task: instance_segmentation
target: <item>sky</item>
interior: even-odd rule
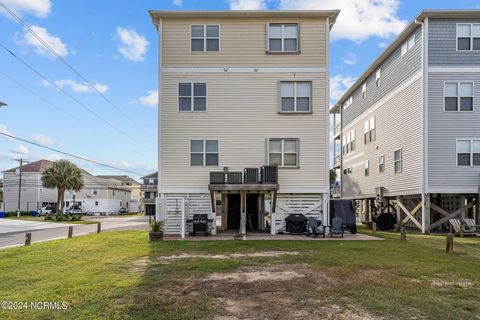
[[[105,0],[101,1],[87,0],[0,0],[4,4],[12,10],[71,67],[74,71],[45,49],[45,47],[0,7],[0,43],[48,80],[43,79],[0,46],[0,100],[9,105],[0,109],[0,131],[54,148],[136,173],[135,178],[157,170],[157,35],[147,11],[151,9],[164,10],[222,10],[341,9],[340,14],[331,34],[330,60],[330,95],[332,104],[349,87],[401,31],[423,9],[459,9],[480,8],[480,1],[466,0],[434,0],[428,1],[400,0],[215,0],[209,1],[187,0]],[[0,137],[0,171],[16,166],[14,159],[22,158],[31,161],[42,159],[57,160],[65,157],[93,174],[125,174],[119,171],[102,167],[83,160],[74,159],[24,142]]]

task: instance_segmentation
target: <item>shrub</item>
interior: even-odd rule
[[[82,219],[82,215],[80,214],[49,214],[44,217],[44,220],[49,221],[55,220],[56,221],[67,221],[65,222],[72,221],[79,221]]]
[[[164,228],[164,221],[155,221],[150,224],[152,232],[163,232]]]

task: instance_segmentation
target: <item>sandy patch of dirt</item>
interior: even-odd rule
[[[208,259],[222,259],[224,260],[247,257],[248,258],[271,257],[277,257],[289,255],[292,256],[301,254],[295,251],[264,251],[262,252],[249,253],[241,254],[243,253],[223,254],[214,255],[206,254],[195,254],[183,253],[179,255],[165,256],[158,258],[158,261],[163,264],[171,263],[173,261],[185,259],[199,258]]]
[[[214,273],[208,276],[205,280],[236,282],[242,282],[249,283],[257,281],[287,281],[292,280],[296,278],[302,278],[306,276],[294,271],[240,271],[242,272],[228,273]]]
[[[473,287],[473,283],[467,279],[451,280],[437,279],[435,279],[430,281],[430,283],[431,287],[436,288],[458,287],[465,289],[469,289]]]
[[[145,256],[133,262],[133,267],[130,268],[129,271],[134,272],[142,272],[146,270],[147,268],[151,263],[151,262],[148,256]]]

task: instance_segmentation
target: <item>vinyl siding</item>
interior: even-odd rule
[[[419,27],[411,34],[415,34],[415,46],[403,56],[401,56],[401,47],[403,43],[389,56],[388,56],[380,66],[381,70],[381,83],[380,87],[376,87],[375,75],[376,70],[367,76],[367,95],[366,99],[362,99],[362,84],[353,92],[353,102],[351,106],[342,111],[342,121],[344,127],[354,120],[376,103],[392,90],[421,69],[422,65],[422,29]],[[408,41],[411,35],[405,40]]]
[[[460,66],[478,66],[480,59],[480,51],[456,51],[456,23],[480,23],[480,19],[474,20],[466,20],[460,19],[456,20],[446,19],[429,19],[429,36],[428,40],[429,52],[428,54],[430,66],[451,66],[455,65]]]
[[[352,173],[347,175],[342,173],[342,197],[351,198],[374,197],[376,187],[384,187],[386,196],[393,196],[399,194],[420,193],[422,186],[422,106],[423,102],[422,93],[422,87],[423,83],[420,71],[415,74],[416,79],[402,90],[376,108],[371,109],[356,118],[354,122],[341,131],[345,134],[355,127],[356,132],[356,150],[343,156],[343,169],[352,166]],[[364,145],[364,122],[373,116],[375,116],[376,140]],[[402,148],[403,158],[403,172],[394,174],[394,150]],[[385,172],[379,173],[378,157],[383,154],[385,155]],[[369,176],[364,175],[364,161],[369,159]]]
[[[429,73],[428,94],[428,128],[429,132],[428,141],[428,185],[430,189],[448,189],[453,191],[457,190],[461,192],[466,189],[476,192],[480,184],[480,167],[456,167],[456,138],[480,138],[480,73]],[[444,81],[474,81],[474,112],[444,112]]]
[[[327,184],[327,154],[326,135],[328,131],[326,97],[327,74],[323,73],[193,73],[170,74],[165,72],[162,76],[161,102],[162,106],[161,129],[162,143],[159,147],[162,155],[160,172],[162,188],[199,188],[205,192],[209,182],[209,172],[221,170],[226,166],[232,171],[241,170],[246,167],[259,167],[266,164],[266,138],[299,138],[300,147],[300,167],[295,169],[279,169],[279,180],[281,191],[287,188],[306,188],[314,192],[329,192],[324,188]],[[312,80],[312,114],[279,114],[279,80]],[[177,84],[184,81],[207,82],[207,113],[186,113],[177,111]],[[190,167],[190,141],[194,139],[219,139],[219,167]]]
[[[277,19],[273,20],[261,19],[240,19],[236,18],[224,19],[180,19],[164,18],[162,22],[163,34],[162,44],[163,50],[162,61],[163,67],[189,67],[200,66],[204,67],[219,66],[239,67],[268,66],[325,66],[327,45],[326,32],[326,19]],[[267,22],[278,23],[288,22],[293,23],[299,23],[301,32],[300,43],[301,54],[266,54],[266,26]],[[190,52],[190,26],[195,24],[220,24],[220,52]]]

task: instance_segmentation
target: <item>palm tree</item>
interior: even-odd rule
[[[70,189],[75,191],[79,191],[83,188],[84,184],[82,172],[75,164],[69,161],[65,160],[60,160],[53,163],[52,166],[47,169],[43,172],[41,180],[43,187],[50,189],[57,189],[58,193],[57,197],[57,201],[59,209],[59,212],[63,212],[64,204],[64,194],[67,189]]]

